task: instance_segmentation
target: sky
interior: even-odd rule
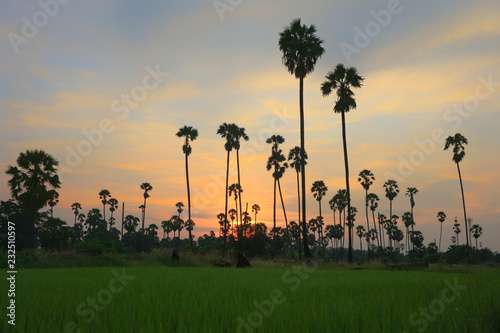
[[[425,245],[439,238],[438,211],[444,211],[448,217],[443,226],[442,249],[450,246],[454,218],[462,225],[459,243],[465,241],[460,186],[451,151],[443,151],[445,138],[459,132],[469,140],[461,167],[468,215],[483,228],[482,245],[498,251],[500,231],[500,182],[498,177],[500,105],[500,2],[495,0],[395,1],[259,1],[239,0],[147,1],[115,0],[104,1],[30,0],[0,2],[0,149],[3,168],[14,164],[19,153],[28,149],[42,149],[58,159],[62,186],[54,215],[73,225],[72,202],[81,202],[84,212],[101,207],[98,192],[106,188],[120,203],[125,202],[125,214],[139,215],[143,198],[140,183],[149,182],[153,187],[147,205],[146,224],[158,224],[176,214],[175,202],[187,202],[182,141],[174,135],[184,124],[200,130],[189,160],[195,237],[218,230],[217,214],[224,211],[225,152],[223,139],[215,133],[222,122],[235,123],[244,128],[251,139],[243,144],[240,153],[243,206],[261,205],[258,221],[272,226],[273,180],[265,165],[272,148],[264,141],[274,133],[284,136],[283,152],[299,145],[299,82],[284,68],[278,46],[279,34],[295,17],[314,25],[326,51],[304,83],[306,146],[309,158],[305,176],[308,190],[315,180],[323,180],[329,189],[322,205],[326,224],[334,223],[328,201],[345,184],[340,115],[333,112],[334,96],[323,97],[319,89],[327,74],[339,63],[356,68],[365,79],[363,86],[354,91],[358,108],[346,114],[352,204],[358,208],[357,224],[365,225],[364,191],[356,179],[360,170],[371,169],[376,179],[370,190],[380,196],[379,211],[389,216],[389,204],[382,185],[388,178],[397,180],[401,191],[394,201],[394,213],[400,216],[411,208],[409,198],[403,194],[408,186],[419,189],[414,210],[416,229],[423,232]],[[296,173],[289,168],[281,181],[289,220],[297,220]],[[318,203],[308,191],[307,202],[308,219],[318,216]],[[7,174],[0,173],[0,200],[10,198]],[[236,182],[235,155],[231,155],[230,184]],[[278,210],[278,226],[284,226],[282,211]]]

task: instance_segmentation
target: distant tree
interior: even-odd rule
[[[185,156],[186,183],[187,185],[188,209],[188,219],[190,227],[187,229],[189,233],[190,245],[193,252],[194,249],[191,232],[194,225],[194,223],[191,218],[191,199],[190,192],[189,177],[188,158],[192,151],[191,142],[197,139],[198,135],[198,130],[190,126],[185,126],[180,128],[176,135],[177,137],[185,139],[182,149]]]
[[[477,243],[478,238],[482,235],[482,227],[477,224],[474,224],[470,229],[470,231],[475,239],[476,245],[476,252],[478,248]]]
[[[414,228],[413,230],[414,223],[413,218],[410,212],[405,212],[402,216],[402,221],[404,224],[406,228],[406,236],[407,234],[406,241],[406,248],[407,252],[409,248],[409,242],[410,244],[409,237],[409,228],[411,227],[413,232]]]
[[[132,215],[127,215],[124,220],[124,227],[128,234],[134,233],[136,228],[139,224],[140,219],[139,218]]]
[[[465,225],[467,249],[469,248],[469,242],[467,222],[467,218],[463,185],[459,163],[462,161],[465,156],[465,147],[468,143],[467,139],[459,133],[457,133],[453,136],[449,136],[446,140],[444,150],[446,150],[453,145],[453,161],[456,163],[458,172],[461,189]]]
[[[320,180],[319,181],[315,181],[312,185],[311,189],[311,193],[313,193],[313,197],[318,201],[319,207],[319,215],[322,220],[321,199],[325,196],[328,189],[325,184],[324,181]],[[320,238],[321,237],[323,237],[323,233],[322,226],[320,226],[319,231]]]
[[[254,223],[257,224],[257,214],[260,212],[261,208],[258,204],[254,204],[253,206],[252,204],[252,212],[256,213],[255,214],[255,218]]]
[[[360,252],[362,252],[362,237],[364,236],[365,232],[365,228],[362,226],[360,225],[356,227],[356,234],[359,238],[360,242]]]
[[[51,155],[41,150],[27,150],[26,152],[22,152],[17,159],[17,166],[13,166],[9,165],[6,171],[7,175],[11,176],[8,182],[12,197],[14,199],[29,212],[33,215],[36,215],[40,209],[47,205],[49,201],[53,196],[52,190],[60,188],[61,184],[57,172],[58,161]]]
[[[457,218],[455,218],[455,222],[453,227],[454,233],[455,231],[456,237],[457,245],[459,245],[459,233],[461,232],[460,225],[457,220]]]
[[[301,19],[295,19],[280,33],[279,44],[279,49],[283,52],[282,60],[289,73],[294,75],[299,81],[299,96],[300,118],[300,148],[303,156],[305,156],[305,134],[303,96],[303,82],[306,76],[313,71],[317,60],[322,56],[325,51],[321,45],[323,42],[316,34],[316,28],[314,25],[308,26],[301,24]],[[301,159],[302,201],[302,222],[306,225],[306,192],[305,169],[305,159]],[[313,258],[308,246],[307,237],[303,237],[304,253],[306,258]],[[306,234],[303,229],[303,235],[306,236]]]
[[[77,218],[82,208],[81,204],[77,202],[76,202],[72,204],[71,208],[74,212],[75,217],[74,224],[75,226],[77,222]]]
[[[367,200],[370,204],[370,209],[372,213],[372,217],[374,228],[377,231],[377,225],[375,221],[375,211],[378,207],[378,204],[379,198],[376,194],[372,193],[369,193],[367,196]],[[380,232],[381,231],[375,233],[377,241],[377,245],[380,246],[380,240],[378,235]]]
[[[163,236],[165,239],[165,233],[167,236],[167,240],[169,237],[169,233],[172,232],[172,221],[168,220],[166,220],[161,222],[161,226],[163,230],[164,234]]]
[[[115,223],[114,224],[115,219],[113,216],[114,211],[118,208],[118,200],[114,198],[110,198],[108,201],[110,213],[109,227],[111,231],[111,229]]]
[[[175,204],[176,209],[177,209],[178,215],[180,218],[183,211],[184,204],[181,202],[179,202]]]
[[[413,211],[414,205],[415,207],[415,202],[414,198],[418,191],[417,189],[413,187],[408,187],[406,193],[404,194],[410,198],[411,209],[410,214],[411,212],[411,217],[413,222],[412,226],[412,230],[414,230],[415,221]]]
[[[440,231],[439,246],[438,251],[440,252],[441,243],[442,231],[442,225],[446,218],[446,214],[443,212],[441,211],[437,213],[437,217],[439,222],[440,222]]]
[[[413,246],[419,249],[423,246],[424,237],[420,231],[411,231],[410,234],[410,239]]]
[[[329,96],[335,89],[336,91],[337,99],[335,103],[334,110],[335,113],[341,113],[342,125],[342,132],[344,156],[345,174],[347,197],[347,202],[348,212],[352,211],[351,210],[350,185],[349,182],[349,171],[347,147],[345,113],[349,112],[357,107],[352,88],[361,88],[364,78],[358,75],[357,69],[353,67],[347,68],[342,64],[338,64],[334,71],[328,72],[326,76],[326,80],[321,84],[321,89],[323,97]],[[352,233],[352,224],[350,224],[349,231],[349,239],[348,262],[353,264]]]
[[[300,185],[300,181],[299,176],[301,172],[302,164],[307,165],[307,161],[308,157],[306,151],[302,152],[301,147],[296,146],[290,150],[288,157],[288,161],[290,161],[290,167],[295,169],[296,173],[297,180],[297,184],[298,216],[298,221],[299,231],[304,230],[306,225],[306,221],[301,222],[301,206]],[[299,259],[301,256],[301,249],[299,244]],[[301,236],[306,237],[308,236],[305,233]],[[299,242],[300,244],[300,239]]]
[[[105,207],[108,202],[108,197],[110,197],[110,192],[106,189],[104,189],[99,192],[99,198],[100,198],[103,205],[103,215],[102,215],[104,220],[106,220],[105,215],[105,211],[106,211]]]
[[[362,186],[365,191],[365,209],[367,225],[367,233],[370,229],[369,225],[368,208],[369,205],[368,192],[375,179],[374,175],[373,174],[370,170],[366,169],[364,169],[359,173],[358,177],[358,181]]]
[[[386,192],[386,196],[390,201],[390,215],[388,216],[392,216],[392,205],[394,198],[398,195],[399,191],[399,188],[396,181],[394,180],[387,180],[384,184],[383,186]]]
[[[145,224],[146,204],[146,199],[150,197],[149,192],[153,190],[153,188],[150,183],[146,182],[145,182],[140,185],[140,190],[141,188],[144,192],[143,195],[144,201],[142,211],[142,230],[145,230]]]
[[[52,218],[53,216],[53,208],[59,201],[59,196],[58,192],[54,190],[50,190],[51,194],[51,197],[48,203],[48,204],[50,208],[50,212]]]

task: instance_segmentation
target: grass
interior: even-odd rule
[[[238,269],[203,267],[145,267],[129,266],[124,268],[120,267],[22,269],[18,271],[16,285],[16,332],[77,332],[76,327],[82,332],[403,332],[417,332],[424,327],[426,332],[500,332],[500,270],[492,268],[481,268],[480,275],[453,271],[439,271],[438,267],[425,271],[391,271],[368,269],[359,270],[292,267]],[[459,285],[466,286],[453,301],[446,303],[439,301],[443,293],[450,300],[454,294],[447,290],[447,280],[453,284],[455,279]],[[14,332],[2,313],[0,332]],[[123,283],[113,282],[123,271],[134,278]],[[7,305],[6,295],[2,295],[0,308],[5,309]],[[7,288],[6,279],[0,279],[2,294]],[[428,320],[418,311],[430,308]]]

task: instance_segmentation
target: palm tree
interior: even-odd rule
[[[140,220],[139,218],[132,215],[127,215],[125,218],[124,223],[124,227],[127,231],[129,234],[135,231],[135,229],[138,225]]]
[[[365,209],[367,225],[367,231],[369,231],[369,227],[368,208],[369,204],[368,203],[368,192],[375,179],[375,178],[373,174],[370,170],[364,169],[359,173],[358,178],[358,183],[359,181],[362,186],[364,190],[365,188]]]
[[[272,144],[272,151],[271,155],[268,159],[266,167],[268,171],[273,169],[274,189],[273,221],[274,228],[272,229],[276,230],[276,188],[278,184],[278,187],[281,201],[285,220],[286,228],[288,231],[288,225],[285,207],[280,184],[280,180],[282,177],[288,165],[285,161],[286,159],[279,147],[280,144],[284,143],[284,138],[280,135],[273,135],[265,141],[267,142],[265,143]],[[274,242],[276,242],[276,235],[273,236]]]
[[[48,202],[53,195],[50,191],[60,188],[61,183],[57,174],[58,161],[51,155],[41,150],[27,150],[26,152],[22,152],[17,159],[17,166],[13,166],[9,165],[5,173],[13,177],[8,182],[12,197],[29,212],[34,215],[42,208],[47,205]]]
[[[461,231],[460,227],[459,229],[460,224],[458,223],[457,218],[455,218],[455,222],[453,228],[456,235],[457,246],[458,244],[459,246],[459,234]]]
[[[110,197],[110,192],[106,189],[104,189],[99,192],[99,198],[100,198],[103,205],[103,220],[107,220],[105,218],[105,207],[108,202],[108,197]]]
[[[196,140],[198,136],[198,130],[190,126],[185,126],[180,128],[176,135],[176,136],[180,138],[184,138],[184,143],[182,148],[185,156],[186,183],[187,185],[188,207],[188,221],[192,220],[191,219],[191,202],[190,191],[188,165],[188,158],[191,153],[192,149],[190,142]],[[194,251],[194,249],[191,234],[191,229],[186,229],[189,231],[189,235],[190,243],[192,251]]]
[[[231,125],[232,134],[234,141],[233,139],[233,144],[236,151],[237,165],[237,170],[238,184],[241,189],[240,167],[239,156],[239,152],[241,145],[240,143],[240,139],[244,139],[246,141],[250,140],[248,136],[245,132],[245,128],[237,126],[238,125],[232,124]],[[240,215],[239,219],[241,224],[242,218],[242,202],[241,195],[240,193],[239,200],[239,211]]]
[[[319,181],[315,181],[312,185],[311,192],[313,193],[313,197],[318,201],[319,205],[319,215],[322,219],[321,201],[324,196],[325,196],[328,189],[325,184],[324,181],[320,180]],[[320,225],[319,232],[321,235],[322,238],[323,236],[323,229]]]
[[[360,241],[360,252],[362,252],[362,237],[364,236],[365,232],[365,228],[363,226],[359,225],[356,229],[356,235],[359,237]]]
[[[80,211],[82,208],[81,204],[77,202],[76,202],[71,205],[71,208],[74,212],[75,218],[75,222],[74,222],[76,226],[77,216],[78,216]]]
[[[172,230],[173,225],[171,220],[164,220],[166,221],[162,221],[161,224],[162,227],[164,232],[163,238],[165,238],[165,234],[167,235],[167,239],[169,238],[169,234]]]
[[[374,225],[374,229],[377,231],[377,227],[375,220],[375,211],[378,207],[378,204],[379,198],[376,194],[372,193],[369,193],[367,196],[367,202],[371,203],[370,204],[370,209],[372,213],[372,220]],[[379,232],[377,232],[375,234],[377,238],[377,245],[380,246],[380,239],[378,235],[380,234],[380,230]]]
[[[113,215],[114,211],[118,208],[118,200],[114,198],[110,198],[108,201],[108,203],[110,207],[109,209],[111,214],[109,225],[110,225],[110,231],[114,223],[114,219]]]
[[[281,32],[278,45],[283,54],[282,61],[289,73],[295,76],[299,81],[299,96],[300,118],[300,147],[303,157],[305,153],[304,112],[303,97],[303,82],[306,76],[313,71],[317,60],[322,56],[325,51],[321,44],[324,42],[316,36],[316,27],[312,25],[308,27],[301,24],[301,19],[294,19],[289,26],[284,28],[283,32]],[[301,159],[302,201],[302,220],[305,225],[306,222],[306,197],[305,164],[305,159]],[[303,227],[304,247],[304,254],[306,258],[313,258],[309,249],[306,230]]]
[[[474,224],[470,229],[470,234],[471,232],[474,238],[475,238],[476,246],[476,252],[478,248],[477,244],[477,240],[482,234],[482,227],[477,224]]]
[[[234,139],[233,135],[234,129],[234,124],[228,124],[225,122],[221,125],[220,125],[216,133],[222,136],[221,137],[226,139],[224,146],[227,153],[226,177],[225,194],[225,209],[224,213],[225,215],[225,219],[227,222],[228,210],[228,191],[229,171],[230,153],[234,146]]]
[[[392,218],[392,204],[393,200],[397,195],[399,192],[399,188],[396,181],[394,180],[388,180],[384,183],[383,187],[384,187],[386,192],[386,196],[390,201],[390,215]]]
[[[465,202],[463,186],[460,168],[459,164],[463,159],[465,155],[465,145],[468,144],[468,140],[463,136],[459,133],[457,133],[453,136],[449,136],[446,140],[444,150],[447,150],[451,146],[453,146],[453,161],[456,163],[459,177],[461,190],[465,224],[467,248],[469,247],[469,241],[467,223],[467,219]]]
[[[154,188],[147,182],[140,184],[140,189],[144,190],[143,197],[144,197],[144,201],[142,211],[142,228],[144,231],[145,224],[145,220],[146,202],[147,198],[151,197],[150,196],[148,192],[149,192]]]
[[[178,215],[180,218],[183,211],[184,204],[181,202],[179,202],[175,204],[175,206],[179,215]]]
[[[257,223],[257,217],[258,211],[259,213],[261,209],[259,205],[258,204],[254,204],[253,206],[252,204],[252,212],[256,213],[255,214],[255,226]]]
[[[234,236],[234,221],[236,217],[238,212],[234,209],[230,209],[228,213],[231,220],[231,228],[233,236]]]
[[[353,92],[350,88],[361,88],[364,78],[358,75],[356,68],[345,68],[342,64],[338,64],[334,71],[327,73],[326,80],[321,87],[322,95],[325,97],[331,94],[332,90],[337,90],[337,99],[334,108],[334,112],[341,113],[342,123],[342,130],[344,157],[347,198],[348,213],[351,209],[351,204],[349,180],[349,170],[347,150],[347,144],[345,122],[345,113],[357,107]],[[348,259],[349,263],[353,263],[352,242],[352,226],[349,229],[349,246]]]
[[[412,231],[414,231],[413,227],[414,225],[413,217],[410,212],[405,212],[402,216],[402,220],[406,228],[406,235],[407,233],[406,242],[406,252],[408,252],[409,244],[409,228],[412,227]]]
[[[53,216],[53,208],[59,201],[59,196],[58,192],[54,190],[50,190],[51,197],[48,202],[49,208],[50,206],[50,212],[52,218]]]
[[[413,231],[414,220],[413,207],[414,209],[415,203],[414,198],[418,191],[417,189],[413,187],[409,187],[406,192],[405,195],[409,197],[410,197],[411,211],[410,210],[412,219],[413,222],[412,229]]]
[[[229,196],[231,196],[234,192],[234,196],[236,211],[238,211],[238,199],[241,194],[243,191],[243,190],[239,184],[235,183],[229,186]],[[237,214],[237,231],[238,229],[238,223],[242,221],[239,220],[239,214]]]
[[[299,175],[301,171],[302,164],[307,165],[307,161],[308,157],[306,151],[304,150],[302,155],[301,147],[296,146],[290,150],[288,157],[288,161],[291,161],[290,167],[295,169],[297,178],[297,188],[298,210],[298,227],[299,232],[305,228],[306,224],[304,219],[302,227],[300,227],[301,223],[301,207],[300,184]],[[301,256],[301,249],[299,244],[299,259]],[[300,238],[299,241],[300,244]]]
[[[442,225],[446,218],[446,214],[443,212],[441,211],[437,213],[437,217],[439,222],[440,222],[440,231],[439,246],[438,251],[440,251],[441,240],[442,234]]]

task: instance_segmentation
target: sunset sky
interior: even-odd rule
[[[285,137],[284,152],[299,144],[299,83],[282,64],[278,43],[280,31],[298,16],[306,25],[315,24],[326,51],[304,83],[306,147],[309,157],[306,173],[307,189],[316,180],[324,180],[329,189],[322,205],[326,224],[334,223],[327,201],[345,185],[340,116],[333,113],[334,96],[323,98],[319,88],[326,74],[339,63],[356,67],[365,80],[363,87],[355,91],[358,108],[347,114],[347,132],[353,203],[358,209],[356,224],[365,225],[364,191],[357,181],[359,170],[371,169],[377,178],[370,191],[380,195],[379,211],[389,216],[389,203],[381,186],[389,178],[398,180],[401,192],[394,202],[394,213],[400,216],[410,209],[409,198],[403,195],[407,187],[417,187],[415,214],[416,229],[423,232],[426,244],[440,237],[436,212],[443,210],[448,217],[443,227],[443,248],[449,246],[455,215],[462,225],[460,244],[465,240],[459,180],[451,151],[443,151],[445,137],[459,132],[470,140],[461,166],[468,215],[483,228],[482,245],[499,251],[500,222],[499,139],[500,110],[500,4],[497,0],[465,1],[259,1],[159,1],[112,0],[108,1],[3,1],[0,5],[0,46],[1,166],[14,164],[19,153],[28,149],[43,149],[60,161],[62,185],[55,215],[73,225],[72,202],[80,202],[85,213],[92,208],[102,208],[97,192],[107,188],[120,203],[125,202],[125,213],[140,216],[141,183],[150,182],[154,188],[148,201],[146,222],[159,224],[175,213],[174,203],[187,202],[182,141],[174,135],[181,126],[190,125],[200,130],[189,161],[196,237],[218,228],[216,215],[224,210],[225,142],[215,132],[222,122],[233,122],[244,128],[250,137],[240,151],[243,205],[258,203],[262,209],[257,219],[272,225],[273,179],[264,166],[272,148],[264,142],[273,133]],[[296,173],[289,169],[281,181],[289,220],[297,220]],[[9,200],[8,177],[1,172],[0,200]],[[318,204],[308,192],[308,219],[318,215]],[[236,182],[234,154],[230,181]],[[284,225],[282,214],[278,211],[279,225]]]

